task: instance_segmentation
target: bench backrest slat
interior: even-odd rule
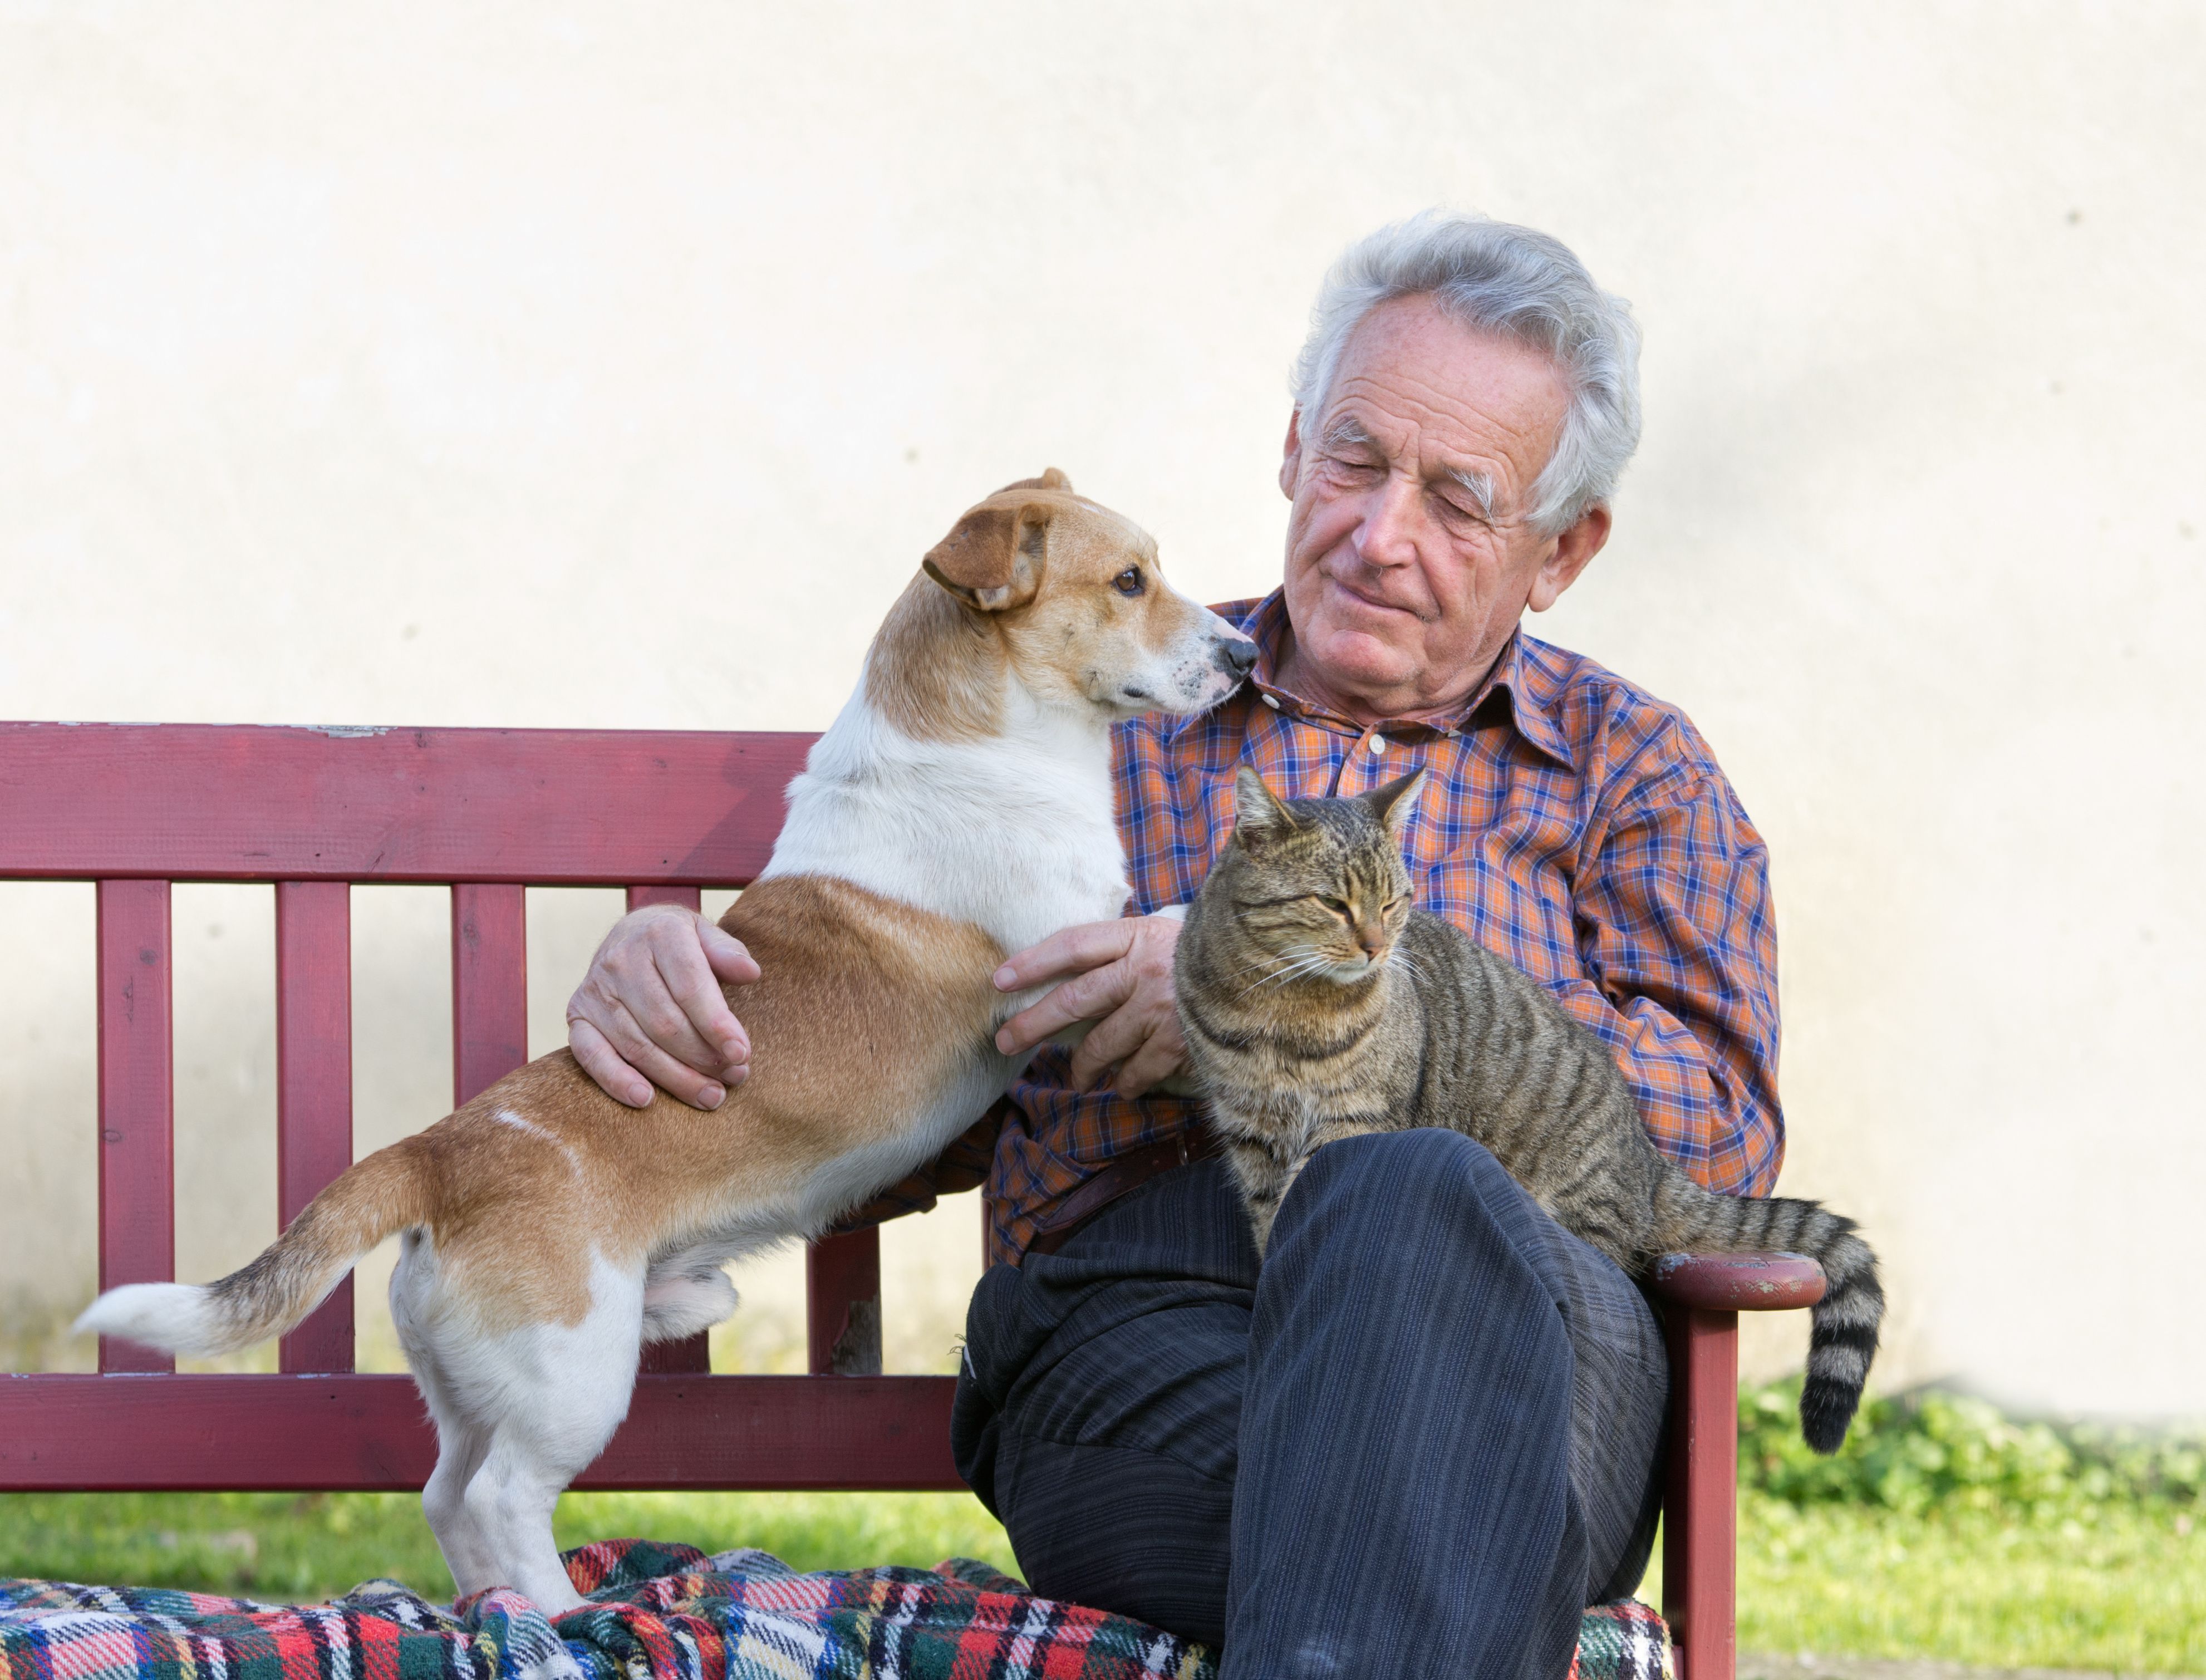
[[[276,886],[278,1218],[285,1225],[353,1160],[349,886],[344,882],[284,881]],[[342,1373],[354,1370],[353,1279],[349,1273],[325,1303],[279,1343],[279,1369],[285,1373]]]
[[[170,1281],[174,1276],[170,892],[167,880],[102,880],[98,886],[99,1284],[102,1289],[133,1283]],[[172,1358],[133,1344],[101,1338],[101,1371],[164,1372],[173,1370]]]
[[[702,1373],[711,1371],[708,1335],[701,1332],[683,1341],[650,1344],[643,1349],[641,1368],[644,1373],[665,1374]],[[701,893],[696,886],[672,885],[631,885],[627,891],[627,909],[631,912],[655,904],[674,904],[696,912],[701,907]],[[808,1300],[808,1313],[816,1317],[820,1308],[817,1302]]]
[[[814,738],[808,734],[402,729],[352,730],[185,725],[0,724],[0,790],[9,817],[0,826],[0,879],[317,879],[361,882],[742,885],[765,864],[784,816],[783,793]]]
[[[456,884],[451,890],[451,931],[454,1105],[462,1105],[528,1060],[527,1028],[525,888],[519,884]]]

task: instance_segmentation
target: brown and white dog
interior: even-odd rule
[[[601,1451],[627,1411],[641,1343],[685,1337],[728,1316],[736,1302],[724,1263],[788,1238],[805,1238],[936,1154],[1007,1087],[1021,1063],[994,1050],[994,1030],[1033,997],[998,993],[991,978],[1005,956],[1064,926],[1118,915],[1129,892],[1112,811],[1110,726],[1142,712],[1198,712],[1230,694],[1254,661],[1254,646],[1223,620],[1165,586],[1150,537],[1051,471],[977,503],[931,553],[875,636],[859,687],[790,788],[788,818],[767,868],[722,920],[756,957],[762,976],[736,1000],[756,1050],[751,1075],[711,1114],[660,1095],[640,1112],[613,1103],[563,1050],[520,1069],[446,1119],[349,1168],[257,1260],[212,1285],[132,1284],[101,1295],[76,1327],[196,1355],[230,1351],[285,1332],[315,1307],[362,1254],[393,1231],[404,1233],[390,1293],[402,1343],[440,1439],[423,1506],[461,1593],[510,1584],[554,1612],[580,1603],[556,1553],[551,1519],[559,1493]]]

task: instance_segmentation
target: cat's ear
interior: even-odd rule
[[[1237,803],[1235,835],[1244,847],[1255,850],[1298,831],[1301,826],[1283,803],[1269,790],[1255,770],[1243,764],[1236,777]]]
[[[1392,835],[1398,839],[1410,815],[1415,813],[1427,775],[1427,766],[1419,766],[1404,776],[1365,793],[1362,798],[1377,814]]]

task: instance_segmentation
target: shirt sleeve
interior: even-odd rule
[[[1776,1081],[1780,1037],[1775,939],[1765,846],[1703,746],[1698,761],[1673,760],[1627,792],[1583,864],[1576,889],[1577,936],[1588,976],[1559,989],[1565,1008],[1611,1046],[1655,1145],[1708,1189],[1732,1194],[1769,1194],[1783,1160],[1784,1131]]]

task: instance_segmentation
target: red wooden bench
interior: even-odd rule
[[[623,885],[629,903],[697,903],[701,887],[745,885],[766,861],[810,735],[0,724],[0,879],[92,880],[98,900],[99,1286],[174,1278],[170,883],[270,882],[277,896],[279,1218],[287,1221],[352,1159],[349,887],[353,883],[441,883],[451,888],[455,1103],[463,1102],[525,1059],[524,888],[530,885]],[[176,1374],[170,1360],[130,1343],[102,1342],[98,1373],[0,1376],[0,1490],[419,1490],[434,1462],[434,1439],[408,1378],[355,1373],[350,1280],[281,1345],[277,1375]],[[957,1490],[948,1441],[952,1378],[835,1374],[879,1367],[879,1233],[869,1229],[815,1244],[808,1257],[809,1376],[711,1375],[703,1337],[650,1350],[627,1422],[576,1486],[593,1488]],[[1810,1305],[1823,1286],[1812,1261],[1673,1257],[1664,1275],[1676,1388],[1666,1517],[1664,1611],[1694,1680],[1732,1680],[1738,1310]]]

